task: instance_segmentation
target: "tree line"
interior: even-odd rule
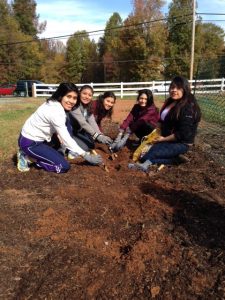
[[[0,82],[15,82],[19,79],[38,79],[48,83],[58,83],[64,81],[69,81],[77,83],[92,82],[120,82],[145,81],[170,79],[177,74],[189,77],[190,67],[192,28],[192,10],[193,0],[173,0],[169,6],[168,14],[164,16],[162,9],[164,4],[164,0],[132,0],[132,11],[124,21],[118,12],[114,12],[107,22],[105,27],[103,36],[96,42],[87,31],[77,31],[69,37],[66,46],[60,41],[52,39],[39,39],[38,35],[45,30],[47,22],[40,23],[36,10],[36,2],[32,0],[13,0],[10,5],[6,0],[0,0]],[[203,22],[200,16],[197,16],[196,23],[195,46],[194,78],[213,78],[225,76],[225,49],[224,40],[225,32],[221,27],[209,22]]]

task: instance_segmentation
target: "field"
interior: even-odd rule
[[[15,166],[15,158],[17,137],[24,120],[42,100],[21,101],[17,103],[0,104],[1,146],[0,185],[1,189],[0,228],[1,232],[0,251],[0,299],[144,299],[182,299],[211,300],[225,299],[225,203],[224,194],[225,178],[224,155],[225,151],[224,134],[220,132],[209,134],[207,122],[202,122],[194,149],[188,155],[190,161],[182,165],[166,167],[159,171],[155,168],[148,174],[132,171],[127,168],[133,149],[131,145],[119,152],[116,160],[111,160],[107,148],[103,145],[98,144],[95,150],[103,156],[109,172],[100,167],[88,165],[80,160],[72,162],[69,173],[60,175],[47,173],[33,168],[28,173],[19,173]],[[113,122],[104,124],[104,130],[114,137],[118,124],[127,114],[134,101],[117,101]]]

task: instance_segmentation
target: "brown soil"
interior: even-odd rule
[[[225,299],[225,203],[224,199],[225,167],[212,159],[204,147],[205,143],[199,139],[196,147],[188,155],[190,162],[176,166],[165,167],[160,171],[154,170],[148,174],[128,170],[127,164],[130,160],[132,149],[126,148],[119,152],[116,160],[110,160],[108,151],[103,145],[97,145],[97,152],[103,156],[109,172],[100,167],[94,166],[78,161],[71,164],[71,169],[67,174],[57,175],[33,168],[28,173],[18,173],[12,158],[0,166],[1,207],[0,212],[1,228],[0,257],[1,270],[0,281],[0,299],[170,299]],[[115,120],[120,121],[130,109],[124,103],[124,107],[116,110]],[[113,135],[116,131],[117,123],[112,125],[105,124],[104,129]]]

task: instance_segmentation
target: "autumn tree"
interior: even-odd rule
[[[5,0],[0,0],[0,16],[1,20],[0,27],[0,59],[1,63],[0,68],[1,72],[1,80],[14,82],[20,78],[26,76],[26,78],[30,78],[32,76],[37,76],[38,72],[38,64],[40,65],[41,56],[39,52],[38,45],[33,45],[29,42],[30,38],[21,32],[19,25],[16,19],[14,18],[10,7]]]
[[[169,7],[168,23],[168,37],[166,69],[166,74],[168,78],[170,78],[177,74],[189,77],[191,56],[193,9],[193,0],[173,0]],[[216,77],[219,72],[219,62],[217,58],[224,48],[224,31],[219,27],[211,23],[203,23],[199,16],[196,21],[195,47],[194,52],[194,76],[208,78]]]
[[[122,81],[146,81],[154,79],[161,79],[163,70],[162,57],[164,57],[166,34],[165,25],[163,21],[163,16],[161,9],[165,2],[161,0],[133,0],[133,11],[124,22],[124,28],[121,33],[121,41],[122,41],[120,49],[121,66],[120,71]]]
[[[12,47],[11,47],[7,44],[13,39],[14,33],[18,31],[18,27],[17,24],[10,15],[10,8],[6,0],[0,0],[0,17],[1,21],[0,26],[0,46],[1,44],[0,51],[0,81],[3,82],[13,81],[12,70],[13,66],[13,62],[11,58],[8,54],[12,52]]]
[[[42,65],[40,69],[40,77],[42,81],[49,83],[58,83],[62,81],[64,76],[63,72],[65,64],[65,56],[66,48],[62,41],[48,40],[43,40],[45,41],[41,41],[41,47],[44,54],[43,61]]]

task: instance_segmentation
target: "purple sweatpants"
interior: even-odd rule
[[[67,172],[70,168],[69,164],[61,154],[56,150],[47,144],[47,142],[39,142],[28,139],[24,137],[20,134],[18,141],[19,148],[27,155],[31,158],[34,158],[37,166],[44,169],[45,170],[50,172],[63,173]]]

